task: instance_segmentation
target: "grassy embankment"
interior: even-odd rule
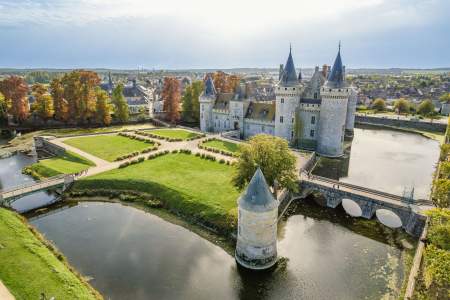
[[[193,132],[185,130],[179,129],[156,129],[149,131],[149,132],[155,135],[165,138],[178,139],[185,140],[195,138],[199,136],[200,136],[200,134]]]
[[[22,217],[15,213],[0,207],[0,278],[13,295],[18,299],[41,299],[41,293],[44,293],[47,298],[54,297],[57,299],[102,299],[101,295],[96,291],[79,275],[70,267],[66,260],[51,244],[44,240],[40,234],[30,227]]]
[[[94,136],[71,138],[63,141],[64,143],[77,148],[83,151],[103,159],[111,162],[116,160],[117,158],[130,153],[147,149],[151,144],[142,141],[131,139],[130,138],[117,135],[102,135],[98,136]]]
[[[95,166],[95,164],[89,160],[75,153],[67,151],[64,155],[50,158],[49,159],[41,160],[38,162],[24,168],[23,173],[31,176],[36,179],[41,179],[58,175],[63,174],[73,174],[87,169],[92,166]]]
[[[231,184],[231,178],[234,171],[233,167],[213,161],[208,160],[192,155],[178,153],[165,155],[120,169],[112,170],[86,178],[76,182],[73,188],[74,194],[81,191],[87,192],[87,196],[94,195],[93,191],[129,191],[145,193],[160,202],[163,207],[195,223],[199,222],[224,233],[234,232],[237,221],[237,200],[240,192]]]
[[[239,145],[236,143],[231,142],[222,140],[214,139],[212,140],[207,141],[203,143],[202,144],[202,145],[210,148],[214,148],[220,150],[227,151],[232,153],[236,153],[239,149]]]

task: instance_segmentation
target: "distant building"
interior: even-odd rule
[[[279,82],[273,88],[273,98],[261,101],[247,94],[245,87],[241,84],[234,93],[222,93],[215,90],[212,79],[209,75],[205,82],[205,90],[200,99],[200,126],[202,131],[213,132],[220,132],[234,130],[239,130],[241,137],[245,139],[257,134],[264,133],[284,138],[289,141],[292,146],[314,150],[325,156],[336,157],[343,155],[343,148],[344,136],[353,134],[354,121],[357,97],[356,90],[347,84],[345,78],[345,68],[342,63],[340,47],[331,71],[326,64],[321,71],[317,66],[313,75],[307,83],[302,80],[301,72],[297,75],[290,49],[286,65],[280,65]]]

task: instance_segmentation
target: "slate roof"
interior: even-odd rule
[[[205,83],[205,88],[204,95],[207,96],[213,96],[217,93],[216,92],[213,81],[211,77],[211,75],[208,75],[206,80]]]
[[[291,51],[291,47],[290,50],[289,55],[282,74],[281,77],[280,81],[280,85],[284,86],[288,86],[297,85],[298,83],[298,79],[296,73],[295,67],[292,56]]]
[[[300,101],[300,103],[309,104],[319,104],[320,106],[321,102],[321,99],[319,98],[320,99],[306,98],[302,98]]]
[[[275,102],[273,101],[263,101],[261,102],[250,102],[249,106],[248,106],[245,118],[263,121],[268,122],[273,122],[275,119]]]
[[[217,93],[216,101],[215,101],[213,109],[224,109],[228,110],[230,101],[231,100],[234,98],[234,93],[219,93],[218,95]]]
[[[278,201],[273,197],[267,184],[263,174],[260,168],[258,167],[250,182],[247,187],[245,191],[241,196],[239,200],[239,207],[249,211],[263,212],[275,210],[278,206]]]
[[[340,53],[340,44],[339,46],[339,50],[336,58],[330,73],[328,76],[327,82],[325,83],[326,87],[331,88],[342,88],[346,86],[346,84],[344,76],[344,70]]]

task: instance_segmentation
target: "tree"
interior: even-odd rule
[[[1,92],[0,95],[0,124],[7,123],[8,113],[8,104],[5,98]]]
[[[421,115],[423,116],[427,116],[433,114],[435,108],[431,100],[424,100],[426,101],[422,101],[418,107],[418,108],[417,112]]]
[[[442,208],[446,208],[450,207],[450,180],[448,179],[437,179],[434,184],[434,188],[432,200],[436,207]]]
[[[9,107],[10,107],[9,111],[13,116],[16,121],[22,122],[28,118],[29,114],[29,105],[27,97],[28,90],[28,86],[22,77],[14,76],[10,76],[2,81],[0,84],[0,91],[4,96]]]
[[[114,115],[120,122],[124,122],[128,121],[129,117],[129,113],[128,104],[123,94],[123,91],[124,87],[122,83],[119,83],[114,89],[112,93],[112,102],[114,106]]]
[[[69,118],[69,107],[68,103],[64,97],[64,87],[60,78],[54,78],[50,84],[50,93],[52,97],[53,101],[53,105],[55,112],[55,118],[62,121],[67,122]]]
[[[109,102],[109,97],[107,93],[103,90],[98,87],[97,86],[96,93],[96,97],[97,101],[96,106],[96,114],[97,122],[107,126],[110,125],[111,121],[111,114],[112,108],[110,103]]]
[[[372,106],[373,109],[378,112],[381,112],[386,110],[386,105],[385,100],[381,98],[378,98],[373,101]]]
[[[163,88],[162,95],[164,102],[164,110],[166,113],[166,119],[174,125],[180,118],[180,111],[179,113],[180,105],[180,97],[181,99],[180,90],[180,83],[176,78],[172,77],[164,77],[164,84]]]
[[[39,117],[46,121],[47,120],[53,117],[54,113],[53,100],[50,94],[48,94],[47,90],[43,84],[37,83],[32,86],[32,90],[35,101],[33,105],[33,109],[37,114]]]
[[[450,103],[450,93],[447,93],[443,94],[440,98],[440,100],[441,102]]]
[[[410,108],[410,104],[409,101],[404,98],[401,98],[394,102],[394,108],[397,110],[398,114],[405,113],[409,112]]]
[[[203,81],[195,81],[187,87],[184,94],[182,98],[182,117],[185,121],[198,123],[200,119],[200,110],[199,97],[203,90]]]
[[[240,154],[237,165],[237,171],[233,178],[233,182],[237,187],[242,188],[246,186],[254,174],[258,166],[261,168],[267,182],[275,190],[275,182],[277,182],[279,187],[288,189],[292,191],[297,191],[297,178],[295,166],[296,158],[289,149],[287,141],[281,138],[270,135],[262,134],[251,137],[248,143],[240,145]]]
[[[231,88],[227,79],[227,74],[221,71],[218,71],[214,73],[213,78],[214,85],[217,91],[222,92],[228,92],[232,89]]]

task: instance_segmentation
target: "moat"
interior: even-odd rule
[[[342,209],[333,210],[321,208],[312,201],[291,207],[288,216],[279,223],[278,242],[279,256],[285,258],[284,262],[271,273],[253,273],[238,268],[232,255],[220,247],[190,230],[147,212],[117,203],[81,202],[30,220],[32,224],[61,250],[77,270],[85,276],[92,278],[90,282],[108,299],[147,299],[151,298],[170,299],[301,299],[367,299],[396,298],[400,292],[404,274],[403,259],[405,252],[397,241],[407,238],[399,231],[392,231],[371,221],[349,218]],[[356,129],[350,157],[343,167],[321,169],[329,171],[328,177],[337,177],[347,182],[363,185],[400,195],[405,187],[414,184],[416,198],[425,198],[428,193],[434,168],[439,152],[439,143],[416,134],[382,129]],[[2,187],[14,186],[31,179],[20,173],[21,168],[35,160],[20,154],[0,161],[0,180]],[[52,196],[43,192],[21,199],[15,203],[17,209],[22,210],[45,203]]]

